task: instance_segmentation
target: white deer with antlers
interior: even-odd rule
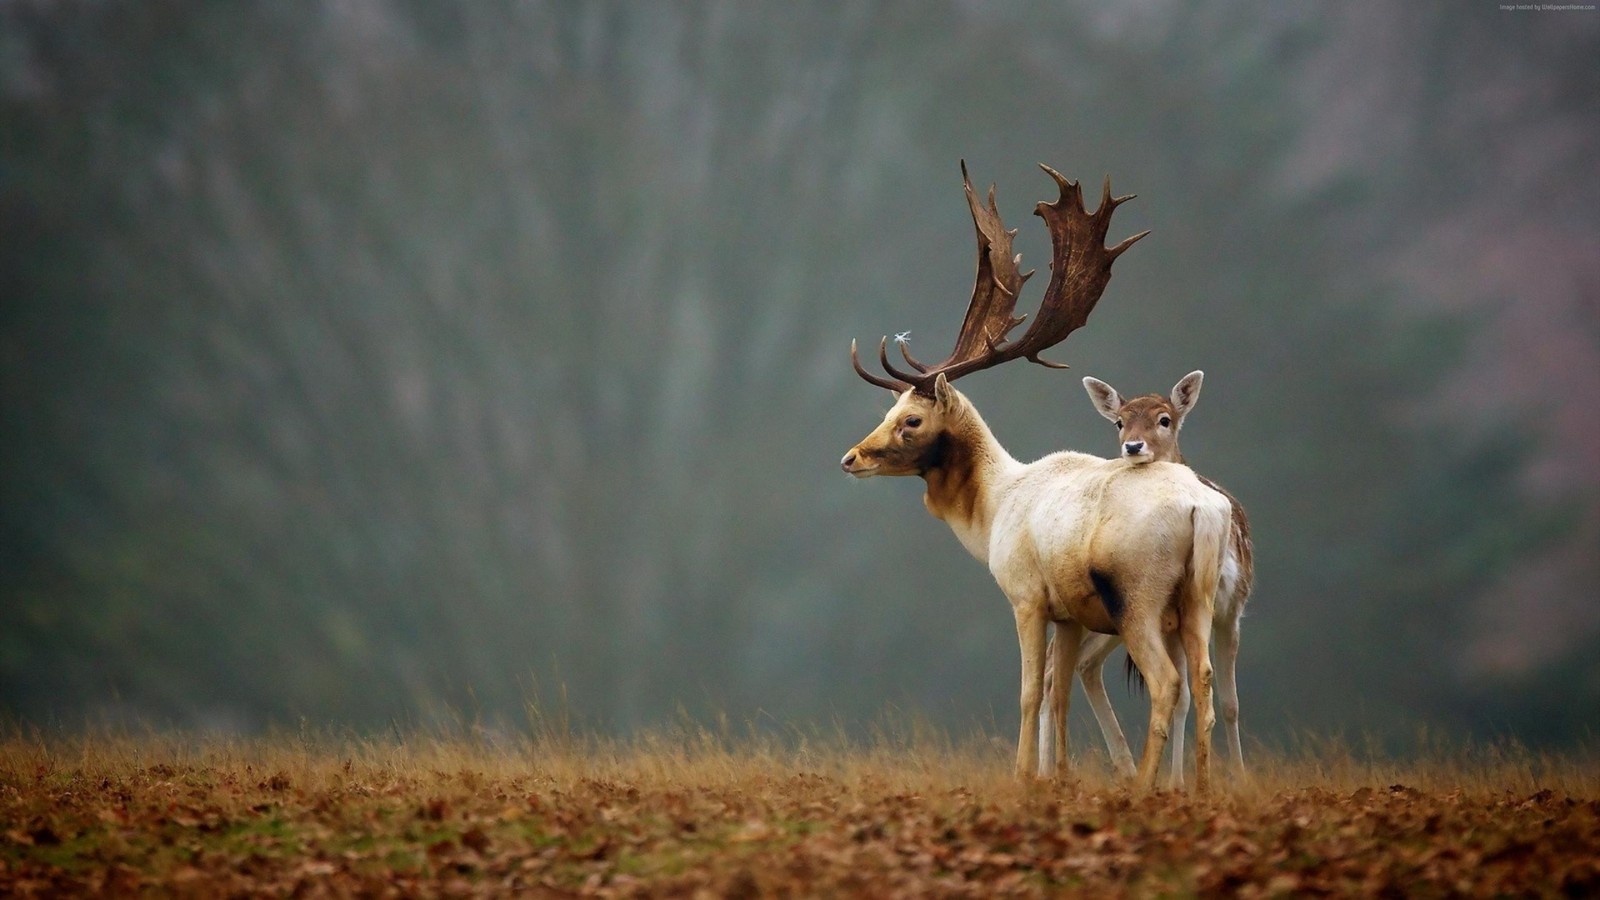
[[[1165,462],[1187,464],[1179,447],[1179,431],[1198,400],[1205,373],[1196,370],[1178,381],[1166,398],[1153,393],[1125,400],[1109,384],[1088,376],[1082,381],[1097,411],[1117,427],[1120,455],[1134,464]],[[1241,504],[1220,486],[1200,475],[1201,481],[1228,498],[1231,508],[1231,523],[1214,610],[1214,638],[1218,648],[1217,678],[1224,731],[1236,770],[1243,774],[1244,766],[1239,728],[1239,706],[1236,677],[1241,618],[1254,582],[1253,551],[1249,521]],[[1106,742],[1113,765],[1120,772],[1131,774],[1134,770],[1131,751],[1106,694],[1102,670],[1105,661],[1121,642],[1113,635],[1090,634],[1082,641],[1076,670]],[[1183,731],[1190,698],[1188,683],[1184,678],[1172,725],[1170,776],[1173,787],[1183,782]],[[1065,712],[1048,709],[1041,716],[1040,735],[1051,733],[1053,721]],[[1040,772],[1054,770],[1051,746],[1040,744]],[[1057,670],[1047,666],[1046,695],[1052,695]],[[1182,646],[1169,639],[1169,650],[1176,660],[1183,651]]]
[[[1119,634],[1148,683],[1151,704],[1150,727],[1135,781],[1140,790],[1152,789],[1182,682],[1164,636],[1176,632],[1186,652],[1196,706],[1197,790],[1208,792],[1211,740],[1211,619],[1229,524],[1229,501],[1180,464],[1139,464],[1062,451],[1025,465],[1012,457],[996,439],[972,403],[949,383],[961,376],[1022,357],[1052,367],[1037,356],[1084,324],[1110,278],[1111,264],[1144,233],[1109,248],[1103,246],[1113,209],[1132,197],[1112,198],[1108,178],[1097,212],[1087,213],[1079,186],[1044,166],[1061,190],[1058,200],[1035,207],[1052,234],[1051,278],[1033,324],[1015,341],[1006,336],[1024,319],[1012,317],[1018,293],[1029,274],[1021,274],[990,188],[987,206],[979,202],[962,165],[963,180],[978,239],[978,269],[973,294],[952,354],[939,364],[920,364],[900,345],[912,372],[898,371],[887,358],[887,338],[880,342],[879,359],[888,379],[863,370],[852,343],[852,364],[863,380],[895,392],[896,401],[879,426],[842,458],[842,469],[856,477],[918,475],[926,481],[925,507],[948,524],[971,555],[986,564],[1012,607],[1021,654],[1020,727],[1015,769],[1020,777],[1030,777],[1036,764],[1048,623],[1056,623],[1055,669],[1071,673],[1085,633]],[[1064,764],[1069,679],[1058,679],[1051,700],[1058,714],[1050,739],[1056,758]]]

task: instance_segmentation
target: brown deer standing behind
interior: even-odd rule
[[[1086,211],[1078,184],[1043,166],[1061,190],[1058,200],[1035,207],[1052,234],[1051,278],[1032,324],[1016,339],[1008,336],[1024,320],[1012,313],[1025,280],[990,191],[987,204],[980,202],[962,168],[978,242],[977,278],[955,348],[945,361],[921,364],[901,347],[911,371],[896,369],[887,356],[887,338],[880,343],[878,359],[888,378],[864,370],[852,344],[852,363],[862,379],[895,393],[895,403],[876,428],[845,454],[840,466],[853,477],[918,476],[926,482],[925,508],[948,524],[967,551],[986,564],[1012,606],[1021,656],[1020,726],[1016,766],[1019,775],[1031,775],[1038,761],[1038,730],[1049,622],[1064,636],[1055,646],[1057,670],[1071,672],[1085,631],[1120,635],[1150,688],[1150,728],[1136,776],[1140,789],[1153,788],[1182,681],[1164,635],[1173,631],[1186,650],[1196,705],[1196,788],[1207,792],[1212,725],[1211,619],[1229,527],[1227,501],[1183,466],[1163,462],[1146,464],[1062,451],[1025,465],[1006,452],[968,399],[950,384],[956,378],[1019,358],[1050,366],[1038,356],[1084,324],[1110,278],[1112,262],[1143,235],[1105,247],[1111,213],[1129,197],[1113,198],[1108,180],[1095,213]],[[1067,683],[1059,679],[1051,704],[1059,713],[1047,741],[1055,748],[1054,759],[1065,762]]]
[[[1199,480],[1226,497],[1231,505],[1231,526],[1214,610],[1213,635],[1219,657],[1216,666],[1222,723],[1237,771],[1244,772],[1240,734],[1236,671],[1241,616],[1253,585],[1253,552],[1248,517],[1236,498],[1202,475]],[[1197,402],[1204,376],[1198,369],[1181,379],[1166,398],[1155,393],[1124,400],[1113,387],[1090,376],[1082,381],[1097,411],[1117,426],[1120,455],[1138,465],[1157,461],[1187,464],[1179,448],[1179,432],[1186,417]],[[1121,642],[1117,636],[1090,634],[1081,643],[1077,672],[1105,739],[1114,767],[1127,774],[1133,771],[1131,751],[1107,697],[1102,673],[1104,661]],[[1171,780],[1174,786],[1181,785],[1183,774],[1183,734],[1190,695],[1185,679],[1174,715],[1172,730]],[[1041,746],[1041,772],[1052,768],[1047,746]],[[1178,660],[1184,649],[1169,637],[1169,649]],[[1046,674],[1046,696],[1052,696],[1054,668]],[[1051,710],[1040,727],[1043,732],[1058,711]]]

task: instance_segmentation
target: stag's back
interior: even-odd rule
[[[1188,570],[1196,510],[1227,520],[1227,500],[1204,485],[1186,466],[1164,462],[1136,466],[1124,460],[1107,460],[1079,453],[1056,453],[1022,468],[1004,493],[995,518],[989,561],[992,573],[1003,585],[1043,587],[1053,602],[1072,611],[1073,604],[1095,596],[1094,577],[1113,577],[1121,584],[1169,593]]]
[[[1136,569],[1162,558],[1180,570],[1187,564],[1186,553],[1191,545],[1196,513],[1221,514],[1225,524],[1230,511],[1226,498],[1209,489],[1193,471],[1182,464],[1161,462],[1138,465],[1121,459],[1108,461],[1107,473],[1096,513],[1097,520],[1091,556],[1106,565],[1122,570]]]

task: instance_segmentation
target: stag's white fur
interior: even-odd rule
[[[1218,653],[1216,668],[1222,720],[1232,762],[1239,774],[1245,771],[1240,734],[1236,670],[1241,620],[1253,583],[1253,557],[1247,520],[1235,499],[1228,497],[1233,517],[1225,550],[1216,597],[1213,624]],[[1134,768],[1131,750],[1110,703],[1104,684],[1103,667],[1110,654],[1123,642],[1115,635],[1089,634],[1081,641],[1076,670],[1101,731],[1112,763],[1118,772],[1132,775]],[[1155,395],[1142,398],[1150,416],[1165,411],[1174,418],[1169,433],[1142,430],[1132,436],[1146,440],[1148,446],[1142,459],[1182,463],[1177,437],[1188,414],[1196,405],[1204,377],[1199,370],[1189,373],[1174,386],[1163,408]],[[1177,788],[1183,784],[1184,730],[1190,698],[1188,679],[1180,662],[1180,694],[1171,726],[1170,784]],[[1109,421],[1119,422],[1126,401],[1108,384],[1086,376],[1083,384],[1098,412]],[[1048,707],[1041,713],[1039,768],[1041,774],[1055,769],[1054,748],[1043,739],[1053,731],[1053,721],[1062,714]],[[1053,695],[1056,668],[1050,666],[1046,676],[1046,693]],[[1182,646],[1173,646],[1174,659],[1182,659]],[[1119,427],[1119,445],[1129,436]]]
[[[1016,763],[1019,774],[1032,774],[1037,763],[1047,624],[1056,622],[1055,670],[1072,672],[1084,634],[1119,632],[1145,677],[1151,700],[1150,729],[1136,777],[1140,789],[1152,788],[1182,683],[1167,645],[1181,642],[1186,648],[1196,702],[1197,788],[1206,791],[1212,726],[1210,641],[1212,612],[1229,524],[1229,503],[1183,466],[1163,462],[1140,465],[1065,450],[1024,465],[1000,445],[972,404],[939,375],[931,399],[909,389],[901,394],[880,425],[844,457],[843,468],[855,476],[920,474],[928,483],[924,501],[929,511],[949,525],[964,547],[988,568],[1012,605],[1021,654],[1020,728]],[[1058,678],[1052,702],[1058,714],[1046,740],[1064,765],[1069,680]],[[1114,581],[1125,601],[1121,617],[1113,622],[1091,579],[1091,569]]]

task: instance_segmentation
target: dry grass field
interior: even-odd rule
[[[1592,754],[1552,758],[1516,749],[1436,750],[1422,762],[1376,763],[1337,746],[1310,747],[1276,756],[1261,750],[1249,781],[1226,781],[1210,801],[1170,792],[1137,797],[1113,781],[1092,755],[1070,780],[1021,784],[1009,777],[1009,746],[990,738],[955,742],[926,729],[912,729],[863,744],[837,739],[732,739],[693,730],[617,742],[552,735],[531,739],[284,736],[261,740],[213,741],[156,735],[53,738],[16,731],[0,740],[0,896],[250,895],[938,896],[1600,896],[1600,769]]]

